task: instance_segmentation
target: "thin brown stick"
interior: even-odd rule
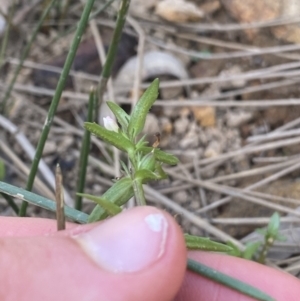
[[[58,231],[63,230],[66,228],[65,223],[64,204],[64,200],[63,185],[62,180],[63,182],[61,169],[59,165],[60,164],[57,164],[55,174],[55,179],[56,187],[55,191],[56,203],[56,213],[57,225],[57,229]]]

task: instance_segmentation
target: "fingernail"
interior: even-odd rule
[[[159,259],[164,254],[168,231],[168,224],[167,220],[161,212],[152,209],[153,213],[149,213],[149,210],[145,211],[144,215],[140,214],[136,214],[136,210],[130,210],[110,219],[87,232],[79,235],[75,238],[79,243],[86,253],[96,264],[105,269],[117,273],[127,273],[140,271],[149,266]]]

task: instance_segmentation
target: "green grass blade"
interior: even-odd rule
[[[86,173],[88,161],[88,157],[90,148],[90,139],[91,133],[87,130],[85,130],[84,133],[80,154],[78,173],[77,180],[78,178],[77,185],[77,189],[78,193],[82,193],[84,192],[85,181],[86,177]],[[95,91],[93,88],[90,93],[89,99],[87,120],[88,122],[92,122],[94,118],[93,115],[94,115],[95,101],[96,101],[95,96]],[[75,203],[75,207],[78,211],[82,209],[82,197],[78,194],[76,196]]]
[[[107,79],[109,78],[111,74],[111,70],[114,63],[117,50],[119,42],[122,32],[126,19],[126,17],[130,3],[130,0],[122,0],[120,6],[116,22],[116,26],[113,35],[111,43],[107,54],[106,61],[103,67],[102,73],[102,77]]]
[[[50,106],[38,144],[31,168],[26,187],[27,190],[32,190],[33,185],[34,181],[37,171],[40,159],[42,155],[43,151],[52,123],[55,114],[62,94],[64,88],[78,48],[83,34],[85,30],[89,17],[91,11],[95,0],[88,0],[86,3],[82,14],[74,37],[72,43],[71,47],[68,54],[60,77]],[[25,216],[28,203],[25,200],[22,204],[20,211],[20,216]]]
[[[39,195],[33,193],[21,188],[5,183],[0,181],[0,192],[22,200],[28,202],[32,204],[46,209],[55,212],[56,210],[56,202],[53,201]],[[84,213],[67,206],[65,206],[65,216],[71,219],[76,222],[84,224],[87,223],[88,217],[88,215]]]
[[[187,264],[188,269],[196,273],[212,280],[219,283],[231,288],[243,294],[251,297],[257,300],[264,301],[274,301],[276,300],[256,288],[238,280],[215,270],[209,267],[199,263],[191,259],[188,259]]]
[[[108,80],[111,74],[111,72],[115,59],[118,47],[119,42],[126,19],[126,17],[130,3],[130,0],[121,0],[120,6],[117,17],[116,24],[113,34],[111,43],[107,53],[106,60],[103,67],[101,74],[99,83],[97,87],[97,91],[98,101],[96,107],[96,111],[98,112],[101,104],[103,100],[103,96],[107,85]]]

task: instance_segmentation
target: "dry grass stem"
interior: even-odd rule
[[[64,230],[65,230],[66,226],[65,223],[64,204],[64,196],[63,179],[61,169],[59,165],[60,164],[57,164],[55,174],[55,183],[56,185],[55,189],[56,209],[57,229],[57,231]]]

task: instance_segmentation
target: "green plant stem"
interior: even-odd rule
[[[57,85],[56,90],[51,103],[47,116],[38,144],[34,159],[31,168],[26,187],[26,189],[30,191],[32,189],[35,177],[37,172],[38,166],[50,129],[55,114],[64,88],[78,48],[83,34],[87,25],[90,13],[92,9],[95,0],[88,0],[85,6],[82,14],[74,37],[60,77]],[[25,216],[28,203],[25,201],[23,201],[20,211],[20,216]]]
[[[5,200],[6,200],[8,204],[17,215],[19,214],[19,209],[17,205],[14,201],[13,198],[12,198],[8,195],[4,193],[1,193],[1,194]]]
[[[187,264],[187,268],[192,271],[207,278],[231,288],[243,294],[262,301],[274,301],[276,300],[261,291],[245,283],[217,271],[191,259],[188,259]],[[255,277],[255,275],[252,276]]]
[[[84,132],[81,149],[79,163],[78,176],[77,189],[78,193],[83,193],[85,184],[86,174],[87,165],[90,146],[90,135],[91,137],[90,131],[89,131],[85,129]],[[87,122],[92,122],[94,118],[95,91],[93,87],[92,89],[89,96],[88,113],[87,118]],[[78,211],[82,209],[82,196],[81,196],[77,194],[76,197],[75,203],[75,207]]]
[[[136,203],[140,206],[147,206],[143,188],[143,183],[142,185],[141,181],[135,179],[134,181],[133,179],[133,188],[136,201]]]
[[[273,242],[269,242],[269,240],[267,239],[265,239],[265,242],[260,252],[259,251],[259,256],[257,261],[262,264],[264,264],[266,259],[267,254],[270,248],[273,244],[274,240],[270,240]]]
[[[119,42],[122,32],[126,19],[126,17],[130,3],[130,0],[122,0],[121,3],[116,22],[116,27],[115,27],[112,39],[107,55],[105,63],[102,70],[99,83],[97,89],[97,93],[98,99],[96,107],[96,110],[98,113],[101,102],[103,101],[103,95],[105,91],[109,77],[110,77],[112,68],[115,58]]]
[[[57,0],[52,0],[44,11],[37,25],[34,30],[32,35],[29,41],[26,46],[22,52],[21,56],[20,61],[15,71],[12,79],[7,89],[2,102],[1,105],[1,112],[4,113],[6,108],[6,104],[10,96],[12,90],[16,81],[20,71],[21,71],[24,61],[28,55],[30,51],[32,45],[43,23],[51,9],[54,5]]]

